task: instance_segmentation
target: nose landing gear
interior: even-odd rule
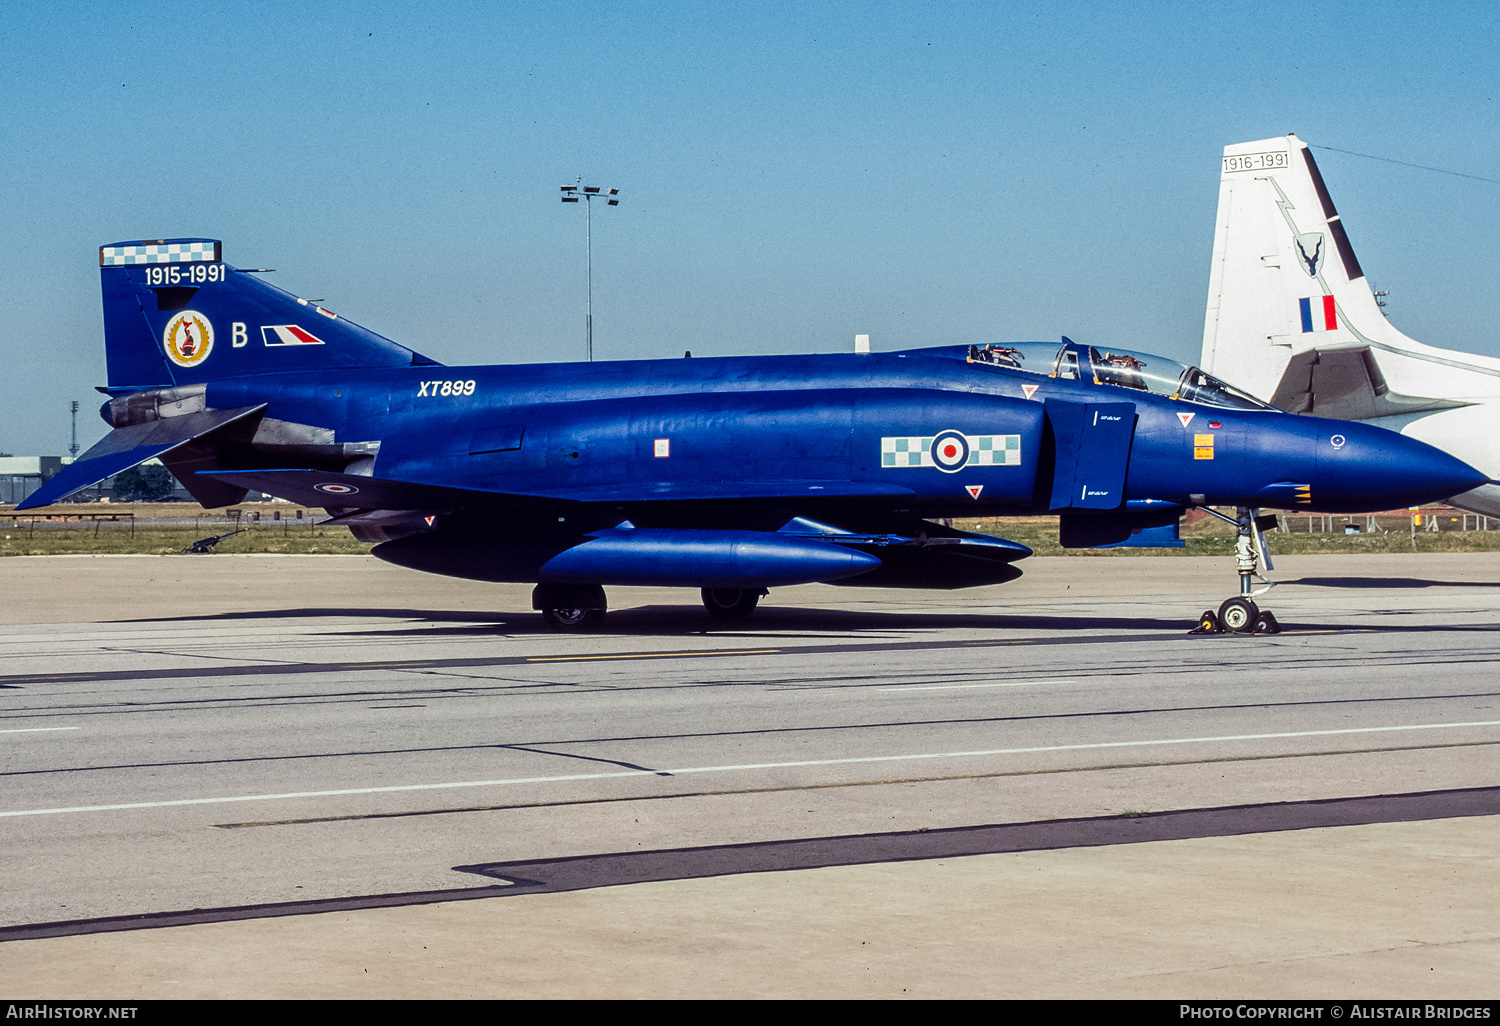
[[[1205,506],[1204,511],[1236,526],[1236,559],[1240,582],[1240,595],[1223,601],[1217,612],[1206,610],[1200,615],[1197,625],[1190,633],[1199,634],[1231,633],[1236,634],[1273,634],[1281,632],[1279,624],[1270,610],[1261,610],[1254,599],[1276,585],[1259,574],[1257,565],[1262,563],[1267,571],[1274,569],[1270,553],[1265,544],[1264,529],[1275,524],[1275,515],[1260,516],[1257,509],[1239,506],[1233,519]],[[1263,587],[1255,589],[1251,578],[1257,578],[1265,583]]]

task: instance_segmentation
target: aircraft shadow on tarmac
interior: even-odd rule
[[[959,630],[972,633],[1029,630],[1093,630],[1164,631],[1185,630],[1193,625],[1184,618],[1056,616],[989,614],[972,614],[959,612],[903,613],[835,609],[762,606],[748,619],[727,621],[714,619],[690,607],[655,605],[610,611],[600,633],[622,635],[704,635],[756,637],[839,634],[858,635],[911,630]],[[506,633],[549,633],[538,616],[505,616]]]
[[[896,630],[958,630],[969,631],[1068,630],[1187,631],[1194,623],[1185,617],[992,614],[973,614],[960,612],[898,613],[837,609],[763,606],[744,620],[714,620],[698,606],[653,605],[611,610],[598,635],[670,635],[785,636],[803,632],[865,634]],[[463,611],[329,606],[273,609],[168,617],[132,618],[110,622],[120,623],[278,619],[314,620],[339,618],[386,619],[403,622],[385,629],[360,629],[352,633],[400,636],[552,635],[539,614],[528,611]],[[411,626],[416,624],[452,624],[444,627]]]
[[[1414,589],[1438,587],[1500,588],[1500,582],[1480,581],[1438,581],[1410,578],[1340,577],[1309,577],[1279,582],[1283,585],[1298,585],[1316,587],[1360,589]]]
[[[880,612],[865,610],[763,606],[743,621],[710,618],[698,605],[640,606],[611,611],[600,630],[589,636],[730,637],[767,640],[830,635],[875,636],[901,631],[963,631],[978,641],[1006,640],[1003,635],[1020,631],[1073,632],[1096,640],[1102,632],[1131,632],[1119,638],[1187,635],[1196,622],[1185,617],[1002,614]],[[130,618],[108,622],[121,623],[286,619],[312,622],[342,618],[392,620],[390,627],[341,629],[329,623],[323,634],[420,638],[506,636],[554,636],[537,613],[529,611],[476,611],[332,606],[265,609],[169,617]],[[1281,620],[1282,632],[1380,631],[1384,633],[1493,632],[1500,624],[1488,623],[1418,625],[1389,622],[1305,621]],[[1451,586],[1453,582],[1397,578],[1307,578],[1281,583],[1334,588],[1413,588]],[[1221,637],[1252,638],[1262,635],[1217,635]],[[1471,582],[1460,586],[1479,587]]]

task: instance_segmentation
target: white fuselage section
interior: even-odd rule
[[[1204,370],[1291,412],[1366,421],[1434,445],[1467,462],[1497,483],[1500,475],[1500,359],[1425,345],[1407,337],[1388,322],[1373,295],[1307,145],[1291,136],[1228,146],[1224,153],[1201,363]],[[1455,505],[1500,517],[1500,483],[1454,497]]]

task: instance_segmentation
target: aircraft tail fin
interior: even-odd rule
[[[207,239],[175,239],[117,243],[99,248],[109,392],[115,394],[256,374],[435,364],[432,360],[380,336],[308,300],[297,297],[222,261],[222,243]]]
[[[1308,145],[1294,135],[1227,146],[1224,153],[1201,363],[1204,370],[1272,402],[1289,364],[1313,350],[1374,348],[1407,351],[1423,348],[1390,325],[1381,311]]]

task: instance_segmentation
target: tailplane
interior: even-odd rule
[[[436,363],[308,300],[297,297],[222,261],[222,243],[207,238],[123,242],[99,248],[109,392],[115,395],[239,376],[348,368],[397,367]]]

